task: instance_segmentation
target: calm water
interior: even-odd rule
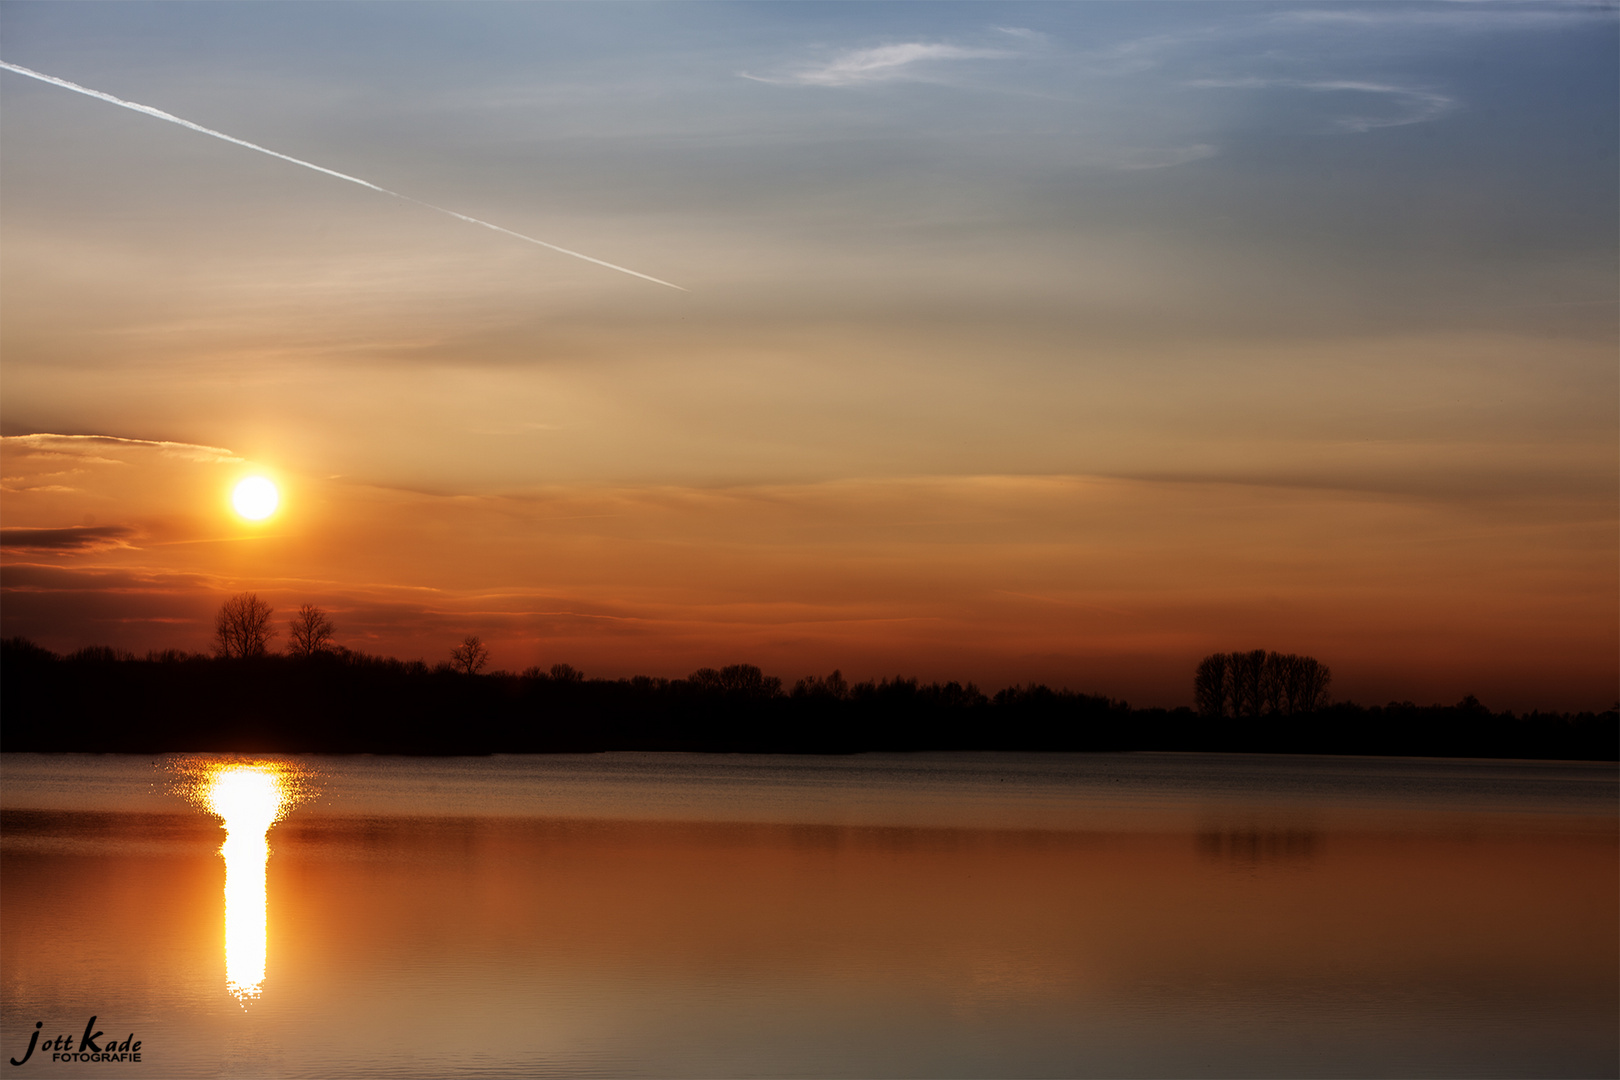
[[[234,759],[0,755],[0,1057],[21,1059],[37,1029],[43,1046],[11,1075],[60,1076],[1225,1076],[1616,1075],[1620,1068],[1620,798],[1614,765],[1186,755],[875,755],[829,758],[620,754],[470,759],[298,757],[246,768]],[[53,1063],[52,1039],[81,1036],[92,1014],[102,1048],[139,1038],[141,1062]]]

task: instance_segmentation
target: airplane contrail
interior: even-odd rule
[[[197,124],[153,107],[130,101],[62,79],[0,60],[0,68],[89,96],[235,144],[378,192],[569,256],[680,291],[687,291],[681,286],[514,231],[383,187],[374,183],[290,156]]]

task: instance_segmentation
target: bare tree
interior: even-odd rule
[[[296,615],[289,620],[289,654],[297,657],[308,658],[331,649],[335,626],[329,616],[321,609],[311,604],[305,603],[300,606]]]
[[[828,677],[807,676],[798,680],[793,687],[792,696],[798,698],[810,697],[843,700],[849,696],[849,686],[839,670],[835,669]]]
[[[1285,704],[1289,699],[1289,680],[1299,658],[1291,654],[1286,655],[1270,652],[1263,658],[1258,685],[1258,702],[1257,715],[1282,715],[1285,711],[1292,712],[1291,708],[1285,710]]]
[[[451,650],[451,663],[453,668],[467,675],[474,675],[488,662],[489,651],[478,636],[470,635],[463,639],[461,645]]]
[[[268,644],[277,632],[269,625],[274,610],[253,593],[242,593],[226,601],[219,610],[216,621],[216,652],[223,658],[244,658],[261,656],[266,653]]]
[[[1196,709],[1203,717],[1218,718],[1225,715],[1228,697],[1228,673],[1230,658],[1226,653],[1218,653],[1205,657],[1200,663],[1195,674],[1194,696]]]
[[[1302,710],[1297,707],[1296,700],[1299,694],[1299,684],[1303,659],[1295,654],[1280,654],[1272,651],[1267,657],[1263,679],[1263,692],[1269,713],[1279,715],[1292,715]]]
[[[1292,711],[1296,713],[1307,713],[1325,707],[1329,702],[1328,691],[1332,676],[1330,668],[1311,657],[1300,657],[1291,702]]]
[[[1260,716],[1262,705],[1261,682],[1266,656],[1265,649],[1230,654],[1230,698],[1233,716],[1254,718]]]
[[[694,688],[713,693],[719,693],[735,697],[775,697],[781,694],[781,678],[764,676],[762,670],[756,666],[747,664],[727,665],[718,671],[712,668],[701,668],[689,675],[687,681]]]
[[[1316,711],[1327,703],[1327,687],[1331,680],[1331,671],[1312,657],[1272,653],[1267,657],[1268,683],[1275,688],[1271,712],[1289,715],[1305,714]]]
[[[1327,704],[1331,671],[1312,657],[1253,650],[1246,652],[1212,654],[1204,658],[1197,668],[1194,681],[1195,703],[1200,714],[1208,717],[1257,718],[1261,716],[1299,715],[1316,711]]]

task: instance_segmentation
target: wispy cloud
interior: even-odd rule
[[[1022,27],[1006,27],[999,26],[991,28],[995,31],[1015,38],[1033,43],[1043,43],[1050,40],[1051,36],[1044,32]]]
[[[1591,21],[1612,21],[1616,14],[1614,5],[1606,3],[1561,3],[1538,0],[1527,4],[1501,3],[1465,3],[1427,7],[1387,4],[1350,9],[1309,6],[1298,10],[1279,12],[1269,18],[1274,23],[1287,24],[1417,28],[1422,27],[1462,31],[1489,31],[1539,27]]]
[[[771,76],[740,73],[744,78],[778,84],[837,87],[907,79],[927,79],[940,62],[981,59],[1006,59],[1019,54],[1009,50],[935,43],[910,42],[846,51],[821,64]]]
[[[199,463],[237,463],[244,460],[227,449],[173,441],[137,439],[106,435],[72,435],[48,433],[36,433],[0,438],[0,447],[14,451],[18,449],[77,457],[94,455],[99,451],[120,447],[154,449],[166,456]],[[116,463],[108,459],[96,458],[105,463]]]
[[[1130,148],[1117,151],[1111,155],[1110,162],[1114,168],[1127,171],[1144,170],[1171,167],[1215,156],[1220,151],[1213,145],[1200,143],[1186,146],[1161,148]]]
[[[86,551],[117,547],[128,547],[127,538],[133,535],[133,530],[124,526],[76,526],[60,528],[12,528],[0,529],[0,547],[18,550],[45,551]]]
[[[1342,129],[1360,131],[1432,121],[1454,110],[1457,104],[1454,98],[1429,90],[1386,83],[1352,80],[1313,80],[1248,77],[1244,78],[1195,80],[1187,84],[1194,87],[1222,89],[1293,89],[1316,93],[1339,93],[1375,95],[1396,103],[1396,108],[1388,113],[1373,115],[1357,113],[1336,118],[1334,124]]]
[[[1496,2],[1466,2],[1422,6],[1386,3],[1337,10],[1324,4],[1307,4],[1296,9],[1196,22],[1180,30],[1144,35],[1106,45],[1086,53],[1087,61],[1099,69],[1120,75],[1162,67],[1180,57],[1224,51],[1245,52],[1270,60],[1285,60],[1295,51],[1290,45],[1299,41],[1320,43],[1322,33],[1368,31],[1372,34],[1353,46],[1348,40],[1336,40],[1337,51],[1346,55],[1387,39],[1378,33],[1432,30],[1445,33],[1506,33],[1566,27],[1595,22],[1615,23],[1618,14],[1614,3],[1535,1],[1528,3]]]

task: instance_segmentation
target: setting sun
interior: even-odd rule
[[[233,505],[238,514],[244,518],[255,521],[262,520],[273,514],[279,504],[279,493],[272,482],[262,477],[250,477],[239,482],[234,489],[232,499]]]

